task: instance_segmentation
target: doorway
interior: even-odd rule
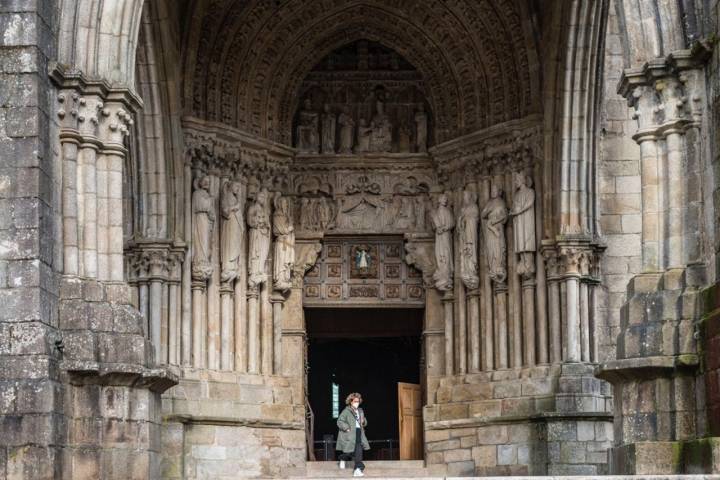
[[[401,411],[399,397],[408,398],[402,385],[416,385],[419,392],[421,380],[421,336],[424,310],[416,308],[306,308],[305,314],[308,337],[308,397],[314,416],[313,434],[315,458],[319,460],[335,460],[334,444],[337,434],[336,416],[345,408],[345,398],[349,393],[360,392],[363,397],[363,408],[368,419],[366,434],[372,450],[365,453],[368,460],[396,460],[401,458],[401,446],[404,452],[411,451],[421,460],[422,444],[421,431],[408,435],[406,427],[401,439]]]

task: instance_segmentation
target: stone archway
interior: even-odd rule
[[[0,403],[3,427],[0,470],[26,477],[189,478],[240,472],[247,476],[273,475],[305,462],[302,362],[303,334],[299,280],[308,269],[320,232],[298,234],[294,263],[284,256],[290,233],[270,226],[290,220],[283,200],[347,199],[340,233],[407,234],[408,259],[423,272],[429,313],[436,322],[425,338],[433,354],[425,419],[428,464],[442,474],[670,473],[714,470],[694,454],[716,459],[713,443],[697,437],[718,433],[713,291],[700,292],[716,283],[715,158],[717,54],[705,40],[717,33],[717,6],[691,1],[624,0],[527,2],[516,0],[437,2],[346,0],[335,2],[281,1],[64,0],[55,6],[32,2],[3,7],[2,84],[9,92],[0,108],[0,150],[16,162],[2,174],[2,314],[0,318]],[[380,149],[345,156],[299,152],[292,140],[308,76],[319,61],[335,50],[363,39],[382,44],[414,65],[419,96],[391,102],[385,119],[375,101],[378,131],[369,133]],[[534,249],[517,242],[515,219],[507,218],[491,253],[484,222],[468,219],[513,208],[534,189]],[[443,206],[444,225],[456,221],[451,233],[407,224],[414,194],[410,177],[428,185],[427,196]],[[388,127],[422,103],[428,116],[428,152]],[[613,383],[619,438],[609,432],[613,395],[594,372]],[[102,426],[105,436],[85,435],[87,425]],[[352,101],[354,116],[373,102]],[[252,203],[257,222],[246,226]],[[172,44],[181,51],[162,56]]]

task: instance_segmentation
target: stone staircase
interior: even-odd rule
[[[411,478],[429,478],[430,476],[422,460],[407,460],[403,461],[365,461],[365,477],[378,478],[390,478],[394,479]],[[291,476],[288,478],[351,478],[353,471],[353,462],[346,462],[347,468],[343,470],[339,470],[337,461],[317,461],[313,462],[307,462],[305,473],[297,476]]]

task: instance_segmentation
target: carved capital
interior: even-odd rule
[[[589,259],[592,253],[588,248],[580,246],[561,246],[559,252],[560,267],[563,275],[568,276],[580,276],[587,275],[587,271],[589,270]]]

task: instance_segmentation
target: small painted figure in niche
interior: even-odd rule
[[[319,114],[312,110],[312,103],[309,98],[304,101],[304,109],[300,111],[296,130],[297,138],[297,148],[302,153],[318,153],[319,149]]]
[[[372,259],[370,255],[367,250],[363,246],[356,251],[355,260],[357,269],[362,273],[367,272],[370,266]]]

